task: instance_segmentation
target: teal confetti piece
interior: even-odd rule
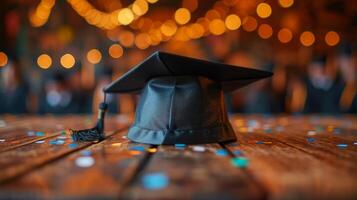
[[[145,189],[152,190],[159,190],[164,188],[168,186],[169,182],[169,178],[168,177],[165,173],[161,172],[154,172],[156,173],[152,173],[144,175],[141,180],[142,185]]]
[[[248,166],[249,162],[248,159],[241,157],[235,157],[237,158],[232,158],[231,160],[231,164],[236,167],[240,168],[244,168]]]
[[[144,152],[145,151],[145,147],[141,146],[132,146],[134,147],[130,147],[129,150],[138,151]]]
[[[78,147],[78,144],[76,143],[71,143],[68,145],[68,149],[69,148],[73,149]]]
[[[223,149],[217,149],[215,153],[217,154],[215,155],[222,156],[227,156],[228,154],[227,150]]]
[[[43,132],[36,132],[36,136],[42,137],[40,136],[45,136],[45,133]]]
[[[336,146],[341,149],[344,149],[348,147],[348,144],[337,144]]]

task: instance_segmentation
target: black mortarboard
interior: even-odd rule
[[[224,101],[223,91],[232,91],[260,79],[268,77],[273,73],[258,70],[239,67],[180,56],[162,52],[156,52],[141,63],[106,87],[104,93],[122,93],[134,91],[142,89],[141,96],[136,112],[135,121],[128,133],[128,138],[133,141],[142,143],[153,144],[174,144],[178,143],[191,144],[235,141],[236,138],[228,119],[227,113]],[[101,139],[104,137],[103,130],[103,121],[105,104],[102,104],[101,115],[98,126],[93,129],[78,131],[73,131],[73,139],[77,141],[86,140],[84,141]]]

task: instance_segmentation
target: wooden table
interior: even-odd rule
[[[231,116],[231,122],[237,133],[238,141],[232,144],[220,144],[188,145],[184,147],[144,145],[130,142],[125,136],[131,121],[127,116],[110,116],[106,122],[106,140],[99,142],[73,143],[68,134],[68,128],[90,128],[96,121],[89,116],[7,116],[0,116],[0,199],[115,199],[119,198],[124,199],[357,199],[357,116],[334,117],[320,116],[283,116],[239,115]],[[243,161],[242,166],[233,165],[233,161]],[[244,164],[245,158],[249,163],[245,168]]]

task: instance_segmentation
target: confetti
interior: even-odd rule
[[[79,147],[78,146],[78,144],[76,143],[71,143],[67,146],[72,149]]]
[[[310,136],[315,136],[316,135],[316,131],[312,130],[311,130],[307,132],[307,135]]]
[[[67,136],[58,136],[57,139],[67,139]]]
[[[43,132],[36,132],[35,135],[41,137],[41,136],[45,136],[45,133]]]
[[[185,148],[187,146],[184,144],[175,144],[175,147],[180,148]]]
[[[76,158],[75,163],[78,167],[87,168],[87,167],[91,167],[95,162],[94,158],[93,158],[89,156],[84,156]]]
[[[5,139],[0,139],[0,142],[5,142]]]
[[[357,141],[353,143],[353,145],[357,145]]]
[[[141,180],[142,185],[145,189],[152,190],[159,190],[165,188],[169,183],[169,179],[165,173],[161,172],[154,172],[156,173],[152,173],[144,175]]]
[[[131,150],[128,152],[132,155],[137,156],[135,155],[139,155],[143,152],[135,150]]]
[[[62,136],[63,135],[66,135],[66,131],[61,131]]]
[[[6,126],[6,122],[4,120],[0,120],[0,127],[5,127]]]
[[[145,151],[145,147],[141,146],[133,146],[128,149],[134,151],[139,151],[144,152]]]
[[[341,129],[340,128],[336,128],[333,130],[333,134],[337,135],[340,134],[341,134]]]
[[[84,156],[88,156],[92,155],[92,151],[88,150],[83,150],[79,153]]]
[[[249,162],[248,159],[241,157],[235,157],[237,158],[232,158],[231,160],[231,164],[236,167],[241,168],[243,168],[247,167]]]
[[[227,145],[229,146],[233,146],[231,147],[238,146],[238,143],[234,142],[229,144]]]
[[[206,148],[203,146],[193,146],[192,149],[193,147],[193,151],[198,152],[205,152]]]
[[[242,151],[239,150],[235,150],[233,151],[234,155],[239,156],[243,155]]]
[[[35,136],[35,132],[33,131],[28,131],[27,134],[27,136]]]
[[[223,149],[217,149],[215,153],[217,154],[215,155],[222,156],[227,156],[228,154],[227,150]]]
[[[127,139],[127,136],[122,136],[122,139]]]
[[[308,143],[313,143],[317,140],[314,138],[308,138],[306,139]]]
[[[122,145],[122,143],[114,143],[110,145],[117,147],[118,147]]]
[[[41,144],[45,142],[44,140],[40,140],[35,142],[37,144]]]
[[[256,144],[263,144],[265,143],[261,141],[257,141]]]
[[[157,148],[149,148],[146,150],[150,153],[156,153],[157,152]]]
[[[348,144],[337,144],[336,146],[342,149],[344,149],[348,147]]]

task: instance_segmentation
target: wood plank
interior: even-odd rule
[[[247,119],[257,120],[257,117],[239,118],[243,121],[237,122],[237,118],[233,118],[232,121],[236,125],[237,134],[239,145],[235,147],[229,146],[232,151],[237,150],[241,150],[246,157],[251,161],[248,170],[271,192],[269,198],[276,199],[357,199],[357,193],[355,187],[357,180],[354,178],[357,174],[355,170],[357,164],[356,159],[352,157],[354,153],[341,150],[328,144],[329,139],[325,140],[319,139],[319,145],[310,145],[303,136],[306,132],[302,133],[304,127],[309,125],[305,123],[299,123],[292,125],[295,121],[286,124],[284,131],[273,132],[264,130],[263,127],[276,121],[276,118],[267,119],[259,121],[261,127],[251,132],[247,132]],[[276,130],[276,126],[269,127]],[[340,155],[344,155],[341,159]]]
[[[64,199],[62,198],[101,199],[109,198],[113,200],[117,198],[123,187],[131,181],[131,177],[135,175],[137,169],[142,159],[147,156],[148,152],[134,151],[129,149],[141,146],[148,149],[148,145],[144,145],[131,143],[126,139],[122,137],[127,132],[124,131],[119,134],[115,134],[102,142],[92,145],[84,149],[92,152],[91,157],[95,159],[95,164],[87,168],[82,168],[75,165],[75,160],[81,156],[81,152],[76,152],[65,158],[47,165],[42,168],[27,174],[21,178],[1,186],[0,195],[20,197],[27,194],[31,194],[37,198],[45,199],[52,198]]]
[[[145,198],[150,199],[238,199],[265,199],[265,194],[247,175],[242,169],[235,168],[231,165],[229,156],[217,156],[214,152],[222,147],[216,144],[214,145],[204,145],[206,152],[197,152],[192,150],[192,146],[188,146],[186,150],[181,150],[171,146],[159,146],[159,152],[153,155],[148,165],[145,169],[125,192],[122,197],[125,199],[141,199]],[[144,187],[142,183],[142,177],[156,172],[166,174],[169,180],[169,184],[165,188],[158,190],[152,190]]]

